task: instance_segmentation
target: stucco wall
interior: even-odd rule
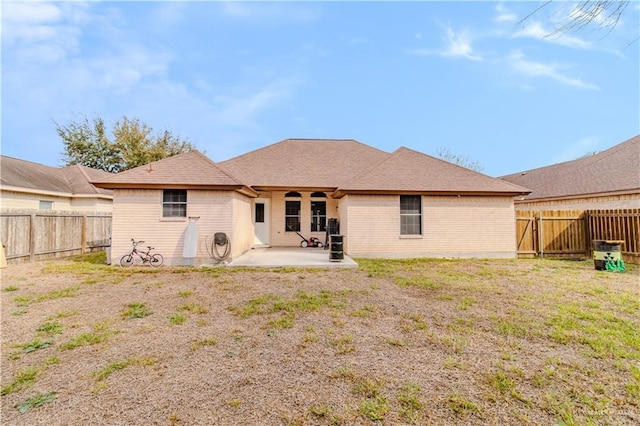
[[[422,196],[423,232],[421,236],[400,236],[400,219],[399,196],[375,196],[351,195],[339,205],[342,218],[341,225],[341,233],[345,235],[345,250],[350,256],[399,258],[418,257],[475,257],[488,258],[501,257],[512,258],[516,257],[515,236],[515,216],[512,198],[506,197],[468,197]]]
[[[133,190],[123,189],[114,191],[111,256],[113,263],[117,264],[121,256],[131,249],[131,238],[146,241],[145,245],[151,245],[164,256],[167,265],[184,265],[182,257],[185,231],[190,221],[186,218],[162,218],[162,190]],[[196,221],[198,228],[198,249],[195,264],[214,263],[208,254],[215,232],[225,232],[231,240],[232,256],[237,256],[250,248],[253,232],[251,220],[250,199],[232,191],[188,190],[187,195],[187,217],[199,217]]]

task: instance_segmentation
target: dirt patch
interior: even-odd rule
[[[591,421],[601,424],[637,424],[640,420],[640,358],[638,274],[636,269],[620,274],[595,271],[592,263],[527,260],[419,261],[362,261],[359,270],[289,269],[136,269],[131,271],[83,262],[62,261],[11,266],[2,272],[2,424],[58,425],[69,424],[321,424],[488,424],[580,424]]]

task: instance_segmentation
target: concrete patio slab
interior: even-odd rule
[[[322,248],[270,247],[266,248],[262,247],[250,250],[246,253],[230,262],[227,266],[234,267],[318,267],[335,268],[348,267],[357,268],[358,264],[346,254],[341,261],[330,261],[330,251]]]

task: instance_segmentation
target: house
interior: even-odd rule
[[[288,139],[216,164],[196,150],[93,181],[97,187],[113,189],[112,262],[129,250],[131,238],[147,241],[163,254],[167,264],[183,264],[187,231],[190,223],[197,223],[197,250],[195,264],[210,263],[215,233],[225,233],[230,243],[230,257],[236,257],[256,246],[300,246],[301,235],[325,240],[328,223],[338,222],[345,252],[352,256],[404,258],[409,257],[516,257],[514,197],[529,194],[526,188],[481,174],[404,147],[388,153],[354,140],[304,139]]]
[[[112,206],[112,191],[108,189],[98,188],[91,183],[92,180],[104,178],[111,175],[110,173],[78,165],[67,166],[60,168],[53,167],[5,156],[0,156],[0,207],[4,210],[34,210],[57,211],[100,212],[111,212]]]
[[[621,209],[640,208],[640,135],[639,135],[602,152],[575,160],[503,176],[501,180],[532,189],[531,193],[515,200],[516,210],[579,210],[602,209]]]

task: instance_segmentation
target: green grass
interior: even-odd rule
[[[336,292],[332,292],[325,290],[321,290],[315,294],[299,290],[294,297],[288,298],[271,294],[265,294],[250,300],[242,306],[232,306],[228,309],[242,318],[247,318],[254,315],[278,314],[276,317],[269,320],[268,325],[275,329],[292,328],[298,313],[318,311],[324,308],[328,307],[336,309],[342,309],[345,305],[344,298],[348,291]]]
[[[185,315],[181,313],[174,313],[169,316],[169,322],[170,326],[181,325],[185,323],[187,319],[186,315]]]
[[[206,338],[208,339],[203,339],[193,342],[191,346],[192,350],[196,350],[199,348],[218,345],[218,343],[217,339],[213,338]]]
[[[16,291],[20,289],[18,287],[13,285],[9,285],[3,289],[3,291],[8,292]]]
[[[36,331],[41,334],[45,335],[54,336],[52,335],[62,334],[64,327],[60,322],[56,321],[48,321],[39,326]]]
[[[60,363],[60,361],[59,357],[55,356],[53,356],[44,360],[44,364],[47,366],[58,364]]]
[[[33,367],[29,367],[25,369],[18,371],[15,375],[13,380],[10,384],[0,390],[0,395],[4,396],[24,389],[32,386],[36,382],[36,378],[39,373],[39,369]]]
[[[503,370],[498,370],[488,375],[488,378],[493,388],[502,394],[505,394],[510,392],[515,388],[516,382],[508,373]]]
[[[122,319],[129,319],[142,318],[152,314],[152,312],[144,302],[134,302],[128,305],[123,311],[121,311],[120,315]]]
[[[33,409],[41,406],[48,403],[55,401],[57,392],[50,392],[48,393],[39,393],[25,400],[14,405],[15,409],[16,407],[20,413],[23,414]]]
[[[24,353],[30,353],[42,349],[49,347],[53,344],[53,340],[40,340],[40,338],[36,338],[32,341],[21,345],[21,347]]]
[[[402,386],[397,395],[397,399],[400,407],[399,411],[402,417],[413,422],[420,420],[420,411],[424,408],[424,404],[420,398],[420,386],[414,383],[407,383]]]
[[[78,286],[72,286],[65,288],[51,291],[40,295],[34,294],[27,295],[23,296],[18,296],[13,299],[17,306],[28,306],[35,303],[39,303],[48,300],[52,300],[70,297],[77,297],[77,291],[81,288]]]
[[[178,296],[185,298],[186,298],[192,295],[193,293],[193,291],[189,290],[183,290],[178,292]]]
[[[468,399],[458,392],[454,392],[448,397],[447,402],[449,408],[456,414],[467,414],[479,411],[478,405]]]
[[[98,381],[102,381],[115,372],[126,368],[131,366],[138,365],[145,366],[154,365],[157,361],[153,358],[131,358],[124,360],[120,361],[116,361],[111,363],[97,371],[93,372],[93,377]]]
[[[337,355],[342,355],[350,353],[355,352],[356,348],[353,342],[353,336],[350,334],[346,334],[329,340],[329,344],[334,347]]]
[[[60,350],[71,350],[83,346],[94,345],[105,342],[110,336],[116,332],[109,329],[106,323],[98,323],[93,326],[93,332],[82,333],[60,346]]]
[[[321,405],[314,405],[310,407],[309,408],[309,412],[318,418],[328,418],[331,414],[332,411],[330,407],[325,404]]]
[[[390,410],[390,406],[389,402],[385,396],[379,396],[374,398],[366,398],[362,400],[359,406],[360,412],[364,417],[372,421],[376,422],[383,421]]]

